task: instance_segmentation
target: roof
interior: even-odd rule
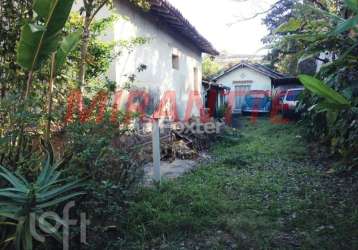
[[[195,44],[202,52],[213,55],[219,55],[219,53],[206,38],[204,38],[188,20],[184,18],[180,11],[173,6],[166,0],[149,0],[150,6],[149,13],[159,18],[160,20],[168,25],[170,29],[181,35]]]
[[[206,86],[207,87],[211,87],[209,88],[213,87],[214,88],[226,90],[230,90],[230,87],[225,86],[221,84],[219,84],[205,80],[202,80],[202,84]]]
[[[298,78],[294,77],[291,77],[289,76],[285,78],[275,79],[272,82],[272,83],[275,88],[277,87],[284,86],[296,85],[297,86],[302,86],[302,84]]]
[[[239,63],[228,69],[219,75],[213,78],[214,82],[215,81],[224,76],[228,74],[237,69],[246,67],[251,69],[268,77],[275,80],[280,79],[292,78],[292,77],[279,73],[271,69],[270,68],[260,64],[259,64]]]

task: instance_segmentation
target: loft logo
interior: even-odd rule
[[[69,250],[69,230],[70,226],[74,226],[78,225],[78,220],[70,219],[69,216],[70,209],[75,206],[75,201],[71,201],[64,206],[63,213],[63,219],[57,213],[53,212],[45,212],[39,216],[35,213],[30,213],[30,231],[33,238],[38,241],[44,243],[45,241],[45,237],[43,234],[53,235],[60,239],[60,230],[62,226],[62,236],[63,250]],[[80,235],[81,243],[86,244],[86,229],[90,222],[86,218],[86,214],[81,212],[80,217]],[[41,233],[38,232],[37,227],[41,230]],[[51,223],[48,221],[55,222],[55,225]],[[38,226],[36,222],[36,221],[38,221]]]

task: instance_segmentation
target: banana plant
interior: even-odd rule
[[[50,229],[54,227],[50,221],[45,220],[40,216],[47,210],[54,209],[59,205],[74,198],[84,194],[84,192],[78,192],[77,190],[85,185],[82,180],[72,180],[68,178],[62,178],[63,173],[60,169],[63,162],[53,163],[52,157],[49,153],[47,159],[36,181],[32,182],[27,181],[26,178],[19,174],[14,174],[0,165],[0,180],[4,181],[8,183],[7,187],[0,189],[0,217],[7,219],[0,224],[16,227],[15,233],[1,244],[8,244],[13,241],[17,250],[33,250],[33,232],[35,228],[37,232],[43,231],[61,242],[61,234]],[[64,222],[58,217],[54,216],[49,219],[64,226]]]
[[[52,102],[53,89],[55,82],[56,76],[59,75],[65,62],[68,55],[75,49],[78,44],[80,40],[82,35],[82,31],[81,30],[70,34],[62,39],[56,52],[52,53],[51,58],[50,74],[50,78],[48,92],[48,103],[47,108],[48,108],[47,112],[48,116],[46,134],[46,139],[49,140],[50,135],[50,131],[52,116],[52,108],[53,100]]]
[[[79,42],[81,38],[83,32],[84,31],[80,30],[72,33],[62,39],[56,52],[55,59],[55,75],[59,75],[62,69],[68,55],[75,49]]]
[[[299,75],[299,79],[304,86],[313,93],[325,98],[325,100],[333,105],[336,105],[336,107],[342,107],[342,108],[351,106],[350,105],[350,103],[346,98],[336,91],[320,80],[311,76],[307,75]]]
[[[345,97],[336,91],[320,80],[311,76],[307,75],[299,75],[299,79],[306,89],[319,96],[324,98],[319,104],[312,107],[309,109],[317,108],[321,111],[326,113],[328,122],[332,124],[337,120],[338,112],[344,109],[350,108],[351,104]]]
[[[34,72],[39,69],[44,62],[57,50],[61,39],[61,32],[68,18],[74,2],[74,0],[34,0],[32,8],[35,13],[35,19],[25,21],[21,29],[20,39],[17,45],[17,62],[28,74],[26,85],[26,89],[22,97],[21,104],[24,105],[27,100],[31,90]],[[21,121],[20,127],[19,140],[17,144],[17,159],[23,146],[25,122]]]
[[[75,32],[62,39],[62,32],[75,0],[35,0],[33,4],[33,10],[36,14],[35,19],[27,22],[23,25],[17,49],[17,63],[24,69],[28,71],[28,77],[24,99],[25,101],[30,93],[34,71],[38,70],[51,56],[51,62],[50,66],[51,70],[48,91],[48,102],[47,106],[48,116],[48,122],[46,132],[47,139],[49,139],[51,121],[52,105],[52,97],[54,82],[57,74],[60,70],[64,63],[67,56],[77,45],[81,37],[81,32]]]
[[[34,71],[40,68],[43,63],[50,57],[52,53],[56,51],[61,40],[61,33],[68,18],[74,2],[74,0],[35,0],[33,4],[33,10],[36,14],[36,18],[33,20],[25,22],[22,28],[20,38],[17,49],[17,63],[26,70],[28,71],[28,78],[26,86],[25,99],[26,99],[30,91],[33,78]]]

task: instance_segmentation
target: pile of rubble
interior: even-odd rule
[[[160,127],[161,169],[161,174],[164,179],[170,179],[178,177],[190,171],[204,161],[210,160],[210,156],[204,153],[211,145],[217,141],[219,137],[225,129],[225,123],[212,120],[210,123],[202,123],[197,119],[192,119],[187,123],[167,123],[163,122]],[[127,150],[132,159],[143,163],[143,185],[151,185],[153,182],[154,170],[152,154],[152,134],[149,125],[149,129],[138,128],[121,136],[113,141],[113,146]]]
[[[207,123],[202,123],[198,120],[191,119],[188,123],[184,124],[173,124],[171,131],[172,137],[173,142],[171,146],[172,148],[173,157],[180,159],[193,159],[197,156],[199,152],[206,150],[216,141],[217,141],[218,137],[223,131],[225,127],[224,123],[212,120],[211,122]]]
[[[218,138],[225,128],[225,123],[213,120],[207,123],[201,123],[199,119],[192,119],[185,123],[165,123],[161,124],[160,142],[161,148],[161,160],[172,162],[176,159],[185,160],[193,160],[197,158],[200,152],[207,150]],[[137,150],[140,158],[146,162],[152,162],[152,141],[151,132],[142,130],[139,132],[135,132],[126,134],[115,140],[115,146],[128,149],[129,150]]]

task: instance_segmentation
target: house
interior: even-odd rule
[[[215,83],[229,88],[232,93],[236,93],[234,102],[232,105],[233,113],[240,113],[244,101],[245,95],[248,91],[253,90],[260,90],[267,91],[272,96],[274,96],[276,92],[276,87],[283,86],[287,88],[291,86],[293,87],[300,84],[296,78],[279,73],[263,65],[257,64],[244,63],[240,63],[228,69],[211,80]]]
[[[116,0],[114,3],[114,10],[124,17],[115,22],[114,27],[105,35],[104,39],[108,41],[130,40],[140,37],[146,40],[145,44],[136,47],[130,50],[123,52],[112,64],[109,74],[110,79],[116,81],[119,87],[124,87],[128,80],[128,76],[135,74],[135,80],[131,88],[149,93],[150,99],[150,106],[147,110],[151,113],[158,104],[160,99],[169,91],[175,92],[177,109],[180,120],[184,118],[187,104],[193,91],[202,93],[202,54],[218,55],[219,54],[213,47],[183,16],[178,10],[165,0],[150,0],[150,9],[146,11],[134,5],[128,0]],[[111,13],[107,11],[101,11],[100,18],[105,17]],[[141,65],[145,65],[145,70],[138,72],[137,69]],[[193,115],[198,115],[199,110],[193,109]],[[122,99],[122,104],[125,104],[126,98]]]
[[[203,80],[202,83],[202,92],[203,102],[211,118],[212,117],[221,118],[221,115],[222,116],[228,100],[228,95],[230,91],[230,88],[225,86],[214,83],[207,80]]]

